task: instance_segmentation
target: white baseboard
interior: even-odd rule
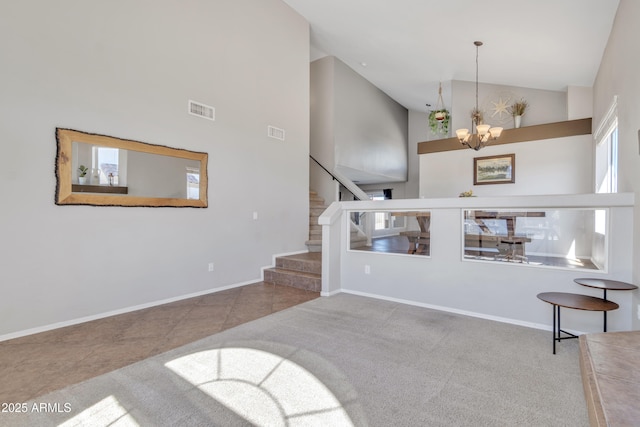
[[[515,319],[501,317],[447,307],[417,302],[409,300],[401,299],[363,292],[344,289],[325,295],[321,294],[323,296],[327,296],[334,295],[341,292],[361,296],[394,302],[421,307],[446,312],[458,314],[466,316],[478,318],[516,325],[536,329],[552,332],[552,325],[541,324],[539,323],[527,322]],[[584,332],[566,329],[569,332],[578,335],[584,333]]]
[[[0,342],[21,337],[65,327],[126,313],[174,302],[226,290],[248,285],[261,281],[260,279],[253,280],[217,288],[210,289],[193,293],[170,298],[137,305],[83,317],[55,323],[6,334],[0,336]]]
[[[279,256],[283,256],[294,255],[308,252],[308,250],[302,250],[298,251],[278,254],[272,256],[273,264],[270,266],[261,267],[261,277],[257,279],[197,292],[170,298],[137,305],[83,317],[55,323],[6,334],[0,336],[0,342],[51,330],[99,319],[161,305],[208,294],[222,291],[252,284],[264,280],[264,270],[275,266],[275,259]]]
[[[276,254],[272,255],[272,264],[268,266],[263,266],[261,269],[261,280],[264,280],[264,270],[270,268],[274,268],[276,265],[276,258],[281,257],[300,254],[310,252],[307,250],[302,250],[298,251],[291,252]]]
[[[320,296],[324,296],[323,297],[336,295],[343,292],[344,291],[340,290],[341,289],[329,292],[324,292],[323,290],[320,294]]]

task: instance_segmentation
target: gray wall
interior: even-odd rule
[[[315,61],[311,64],[312,94],[311,113],[312,117],[311,152],[316,153],[326,161],[325,165],[330,171],[334,167],[352,180],[365,183],[378,182],[403,182],[407,180],[408,111],[406,109],[339,60],[333,57],[326,57]]]
[[[334,133],[334,65],[335,57],[325,57],[314,61],[310,65],[310,77],[311,97],[310,112],[311,117],[310,126],[310,153],[322,166],[331,172],[335,164]],[[337,199],[337,189],[336,182],[316,163],[310,160],[310,188],[317,192],[329,204]]]
[[[27,0],[4,5],[0,20],[0,55],[3,69],[0,84],[0,135],[3,150],[0,159],[0,234],[2,242],[0,249],[0,337],[174,298],[259,280],[262,266],[271,265],[274,254],[304,250],[308,234],[309,24],[280,0],[152,1]],[[209,208],[203,209],[54,206],[55,127],[63,127],[209,153]],[[186,114],[189,98],[216,107],[216,122]],[[286,129],[285,142],[266,137],[268,124]],[[215,262],[215,271],[208,273],[208,262]]]
[[[500,126],[506,129],[514,127],[513,118],[507,114],[494,114],[495,103],[501,100],[505,101],[509,99],[509,106],[512,102],[524,98],[529,105],[522,119],[522,126],[530,126],[540,124],[558,122],[567,120],[567,91],[554,91],[488,84],[479,84],[479,96],[478,103],[479,107],[484,113],[484,122],[493,126]],[[452,85],[453,108],[451,110],[451,136],[455,136],[455,130],[459,128],[471,128],[471,120],[470,113],[475,105],[475,82],[459,81],[453,80]]]
[[[634,238],[633,249],[634,267],[633,276],[635,284],[640,284],[640,229],[640,207],[637,202],[640,196],[640,155],[639,151],[640,105],[638,101],[640,97],[640,58],[636,54],[640,37],[640,29],[637,24],[640,19],[640,2],[633,0],[621,0],[618,9],[612,30],[594,86],[594,129],[598,126],[610,105],[614,96],[618,95],[619,158],[618,191],[623,192],[633,192],[636,196],[636,205],[634,211],[634,222],[637,226],[633,230]],[[638,291],[634,291],[634,306],[640,303]],[[640,329],[640,320],[634,315],[634,329]]]

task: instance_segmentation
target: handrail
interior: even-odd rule
[[[341,179],[337,177],[325,167],[316,159],[311,155],[309,155],[310,159],[311,159],[317,164],[326,172],[332,177],[332,179],[336,181],[349,191],[354,195],[355,200],[362,201],[363,199],[354,193],[350,190],[348,185],[341,180]]]
[[[352,181],[347,177],[340,178],[340,173],[335,170],[333,174],[312,156],[310,154],[309,157],[332,177],[337,182],[354,196],[355,201],[361,201],[370,200],[367,194]],[[370,247],[372,243],[373,227],[373,220],[367,212],[361,214],[360,219],[360,224],[356,224],[351,218],[351,226],[357,230],[357,232],[366,237],[367,241],[366,245]]]

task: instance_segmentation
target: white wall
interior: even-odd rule
[[[407,198],[419,198],[420,176],[420,161],[422,156],[418,155],[418,143],[428,140],[432,134],[428,125],[428,113],[409,110],[408,119],[408,135],[409,139],[408,144],[408,180],[406,184],[406,192]]]
[[[335,57],[325,57],[311,63],[311,115],[312,119],[311,144],[311,152],[329,171],[335,170],[357,183],[405,182],[407,178],[407,150],[408,128],[407,110]],[[320,181],[322,173],[312,168],[311,188],[323,188],[317,191],[328,196],[335,187],[329,183]],[[328,203],[335,200],[325,197]]]
[[[470,190],[477,196],[560,194],[589,193],[593,191],[591,135],[578,136],[500,145],[490,145],[477,152],[469,149],[419,155],[419,198],[441,197],[457,197],[460,193]],[[485,112],[485,122],[508,129],[514,127],[511,116],[500,121],[498,116],[492,117],[490,107],[498,100],[525,98],[531,105],[523,118],[523,127],[567,120],[570,109],[572,116],[590,117],[590,107],[584,107],[584,103],[591,104],[590,91],[582,88],[572,88],[566,92],[537,90],[525,88],[480,84],[480,106]],[[487,185],[473,186],[473,158],[512,153],[516,155],[516,182],[512,184]],[[454,107],[452,111],[452,129],[471,126],[470,111],[475,103],[475,82],[452,81]],[[422,126],[423,117],[419,114],[410,114],[410,130]]]
[[[563,91],[554,91],[488,84],[479,84],[478,106],[484,113],[484,122],[493,126],[501,126],[507,129],[514,127],[513,117],[507,114],[497,114],[494,109],[497,102],[508,100],[508,105],[523,98],[530,104],[522,118],[522,126],[526,126],[563,121],[567,120],[567,93]],[[451,126],[452,131],[451,136],[455,136],[455,130],[459,128],[471,128],[471,119],[470,112],[475,106],[475,82],[461,81],[455,80],[451,82],[452,90]]]
[[[584,135],[529,142],[489,146],[477,152],[469,149],[427,154],[420,155],[420,188],[419,193],[421,198],[442,197],[457,197],[461,192],[472,190],[475,196],[484,196],[588,193],[593,192],[591,140],[591,135]],[[473,177],[474,157],[515,153],[515,183],[488,185],[473,185]]]
[[[611,104],[614,96],[618,95],[619,159],[618,190],[640,194],[640,138],[638,134],[640,127],[640,78],[640,58],[636,54],[640,37],[640,29],[637,24],[640,19],[640,2],[633,0],[620,0],[619,6],[610,36],[594,86],[594,129],[599,124]],[[637,205],[634,211],[633,247],[634,261],[633,282],[640,285],[640,232],[636,224],[640,224],[640,209]],[[634,327],[640,330],[640,321],[634,315]],[[639,291],[634,291],[636,305],[640,302]]]
[[[337,168],[354,181],[365,181],[357,176],[353,177],[348,174],[350,170],[361,171],[381,178],[374,178],[378,182],[407,181],[407,152],[408,126],[407,109],[399,104],[336,58],[334,83],[335,99],[334,135],[335,149],[335,163]]]
[[[337,184],[322,167],[332,172],[335,164],[334,127],[335,119],[334,66],[335,58],[327,56],[312,62],[310,66],[310,114],[311,118],[310,125],[310,153],[322,166],[317,165],[314,161],[310,160],[310,188],[318,193],[328,204],[338,199],[337,192]]]
[[[2,59],[0,140],[3,148],[0,158],[0,234],[2,241],[0,248],[0,338],[118,310],[259,280],[262,266],[270,265],[273,254],[303,250],[308,234],[309,24],[280,0],[146,1],[25,0],[6,5],[0,15],[0,55]],[[63,127],[209,153],[209,208],[203,209],[54,206],[55,127]],[[216,107],[215,123],[186,114],[189,98]],[[286,129],[287,140],[283,142],[265,137],[268,124]],[[207,272],[208,262],[215,262],[215,272]],[[260,213],[257,222],[252,219],[253,211]]]

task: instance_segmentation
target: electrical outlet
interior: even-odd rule
[[[370,274],[371,272],[370,265],[365,265],[364,270],[365,274]]]
[[[255,211],[253,213],[253,220],[257,220],[258,218],[258,213],[259,212]]]
[[[208,265],[208,271],[210,272],[214,271],[214,263],[212,262],[211,261]]]
[[[640,304],[638,304],[637,309],[637,316],[640,321]]]

